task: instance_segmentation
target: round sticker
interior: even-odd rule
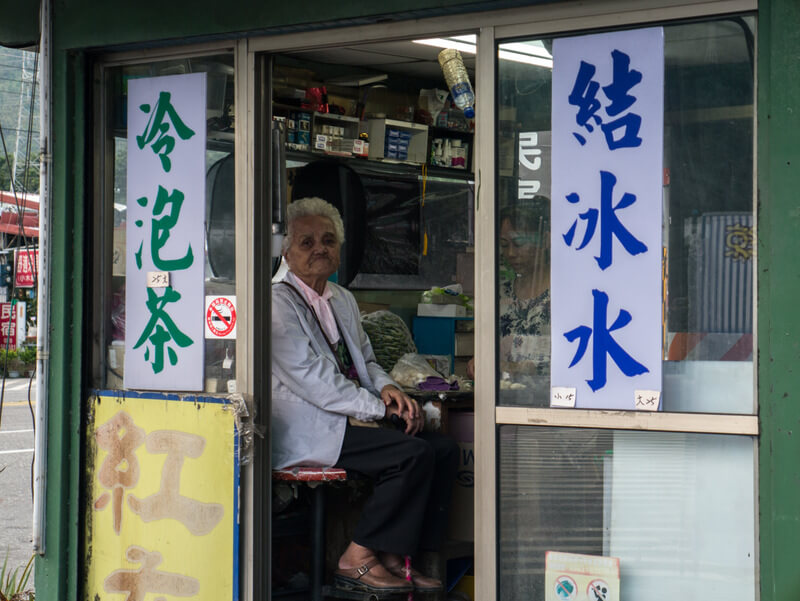
[[[577,587],[576,582],[570,576],[562,575],[557,578],[555,584],[555,592],[557,600],[570,601],[576,598]]]
[[[226,298],[220,297],[212,300],[208,308],[206,318],[207,324],[212,334],[217,337],[224,337],[230,334],[234,329],[236,322],[236,310],[234,304]]]
[[[604,581],[600,579],[595,579],[588,584],[587,591],[587,596],[590,601],[607,601],[610,597],[609,585]]]

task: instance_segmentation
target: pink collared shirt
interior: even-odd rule
[[[340,337],[338,329],[329,300],[332,296],[332,292],[327,282],[322,295],[320,295],[312,288],[307,285],[299,278],[292,274],[292,278],[297,284],[305,296],[309,304],[316,314],[331,343],[336,344]]]

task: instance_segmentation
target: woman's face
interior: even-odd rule
[[[521,273],[525,271],[532,257],[532,244],[524,236],[517,232],[509,219],[505,219],[501,222],[500,239],[500,247],[503,256],[511,267],[517,273]]]
[[[296,218],[292,223],[292,231],[291,244],[284,255],[290,269],[295,275],[308,284],[322,280],[326,280],[338,269],[340,261],[340,245],[337,240],[334,225],[329,218],[317,215],[309,215]]]
[[[516,230],[509,219],[505,218],[501,223],[500,236],[500,247],[503,256],[511,267],[517,273],[523,273],[530,270],[542,259],[541,252],[549,247],[549,237],[546,232],[532,232]]]

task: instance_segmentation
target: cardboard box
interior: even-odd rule
[[[460,450],[458,468],[453,490],[449,515],[447,537],[453,540],[474,541],[474,444],[470,442],[457,442]]]
[[[474,353],[474,334],[470,332],[455,332],[455,347],[454,354],[457,356],[466,356],[471,357]]]
[[[460,411],[449,411],[447,418],[447,433],[457,441],[460,450],[458,467],[452,495],[447,534],[448,538],[453,540],[474,541],[474,412]]]

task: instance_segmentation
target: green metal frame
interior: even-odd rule
[[[80,128],[72,125],[84,123],[87,105],[85,91],[86,74],[84,54],[59,52],[53,56],[53,156],[59,158],[53,162],[51,295],[51,342],[49,386],[47,481],[46,504],[45,556],[37,558],[35,572],[37,599],[76,600],[81,561],[81,510],[80,501],[82,437],[81,421],[83,340],[85,303],[84,270],[87,254],[85,249],[86,176],[84,139]]]
[[[800,553],[800,408],[797,388],[800,371],[800,314],[797,310],[797,297],[800,292],[800,271],[796,263],[800,252],[800,99],[800,62],[797,58],[800,47],[800,5],[794,0],[773,0],[760,2],[758,32],[758,140],[758,387],[760,427],[758,479],[759,489],[760,580],[762,601],[795,601],[800,593],[800,572],[797,568],[797,558]]]

